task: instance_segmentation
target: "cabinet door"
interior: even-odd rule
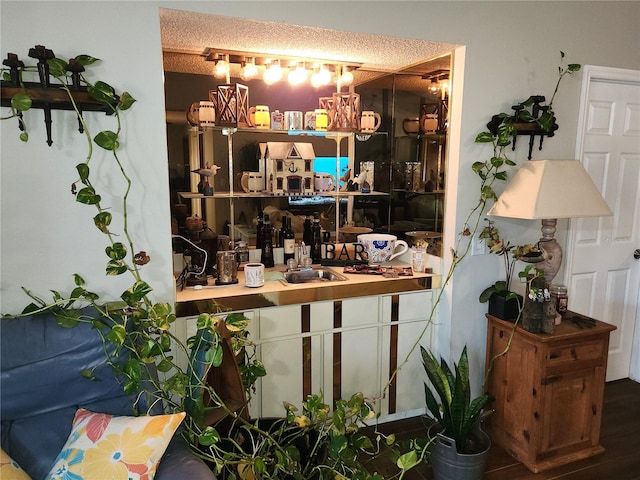
[[[422,414],[425,410],[424,383],[426,375],[422,366],[419,345],[429,348],[433,346],[433,327],[427,324],[432,304],[432,292],[424,291],[383,297],[381,318],[384,325],[384,342],[382,363],[386,374],[385,385],[388,383],[395,370],[399,368],[393,380],[388,387],[387,401],[382,412],[383,414],[402,417]],[[389,421],[395,417],[388,417]]]
[[[541,443],[537,461],[550,460],[557,456],[591,447],[598,444],[600,417],[599,400],[604,371],[603,367],[596,367],[565,373],[543,379],[545,400]],[[596,370],[601,370],[601,375],[596,374]]]

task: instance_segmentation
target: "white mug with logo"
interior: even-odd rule
[[[326,192],[330,191],[334,189],[335,183],[334,176],[330,174],[322,173],[314,173],[314,190],[320,192]]]
[[[248,263],[244,265],[245,282],[245,286],[253,288],[260,287],[264,285],[264,265],[261,263]]]
[[[402,240],[398,240],[396,236],[390,234],[370,233],[358,235],[358,242],[363,245],[368,259],[368,263],[376,265],[383,264],[408,251],[408,244]]]
[[[243,190],[247,193],[258,192],[262,192],[264,189],[264,175],[260,172],[249,172],[247,171],[242,174],[240,181],[241,186]]]

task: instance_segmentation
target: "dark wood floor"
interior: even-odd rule
[[[488,480],[640,480],[640,383],[625,379],[605,384],[604,403],[601,432],[601,445],[605,448],[605,452],[590,458],[535,474],[530,471],[501,448],[495,445],[491,447],[483,479]],[[422,419],[414,418],[381,425],[378,429],[384,433],[396,433],[398,439],[418,437],[425,434]],[[403,478],[407,480],[431,480],[431,473],[429,465],[421,465],[409,471]],[[389,478],[395,473],[393,465],[389,461],[383,462],[376,462],[375,470]]]

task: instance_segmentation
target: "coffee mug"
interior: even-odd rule
[[[330,191],[334,189],[335,183],[334,176],[330,174],[320,173],[314,173],[314,190],[319,192],[323,192]]]
[[[360,122],[360,131],[365,132],[371,133],[377,131],[380,126],[381,122],[381,117],[378,113],[371,111],[363,111],[361,115]]]
[[[303,113],[300,111],[285,111],[284,116],[284,120],[285,130],[303,130]]]
[[[402,240],[398,240],[395,235],[387,234],[370,233],[358,235],[358,243],[362,244],[367,255],[369,264],[383,264],[408,251],[408,246],[406,242]],[[400,250],[396,252],[399,246]]]
[[[307,130],[315,130],[316,128],[316,116],[315,111],[307,111],[304,115],[304,129]]]
[[[215,126],[216,113],[215,110],[215,104],[210,101],[200,101],[192,104],[187,112],[187,121],[193,126],[210,127]]]
[[[245,282],[245,286],[254,288],[264,286],[264,265],[261,263],[248,263],[244,266]]]
[[[243,172],[241,177],[240,182],[242,188],[246,193],[255,192],[262,192],[264,189],[264,175],[260,172]]]
[[[328,117],[326,109],[315,109],[315,131],[326,131],[328,126]]]
[[[436,133],[438,126],[438,114],[423,114],[420,118],[420,129],[422,133]]]
[[[250,108],[248,112],[249,116],[249,125],[260,129],[269,129],[271,125],[271,117],[269,111],[269,107],[264,105],[259,105]]]

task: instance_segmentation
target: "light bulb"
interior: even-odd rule
[[[438,81],[432,77],[431,82],[428,87],[428,91],[433,94],[437,94],[440,90],[440,87]]]
[[[258,68],[255,64],[254,58],[250,58],[241,63],[241,69],[240,74],[241,78],[247,80],[256,77],[258,73]]]
[[[352,84],[354,79],[353,74],[346,66],[342,68],[342,74],[340,78],[341,84],[345,86],[348,86]]]
[[[328,85],[331,80],[331,73],[322,65],[311,77],[311,84],[316,88],[321,86]]]
[[[229,63],[221,56],[216,62],[214,69],[214,76],[219,77],[217,78],[225,77],[229,71],[230,70]]]
[[[278,82],[282,77],[282,70],[280,64],[278,60],[276,60],[268,67],[263,76],[263,81],[268,85]]]
[[[288,76],[288,82],[292,85],[298,85],[305,82],[308,76],[308,72],[305,67],[303,63],[299,63],[296,68],[291,70]]]

